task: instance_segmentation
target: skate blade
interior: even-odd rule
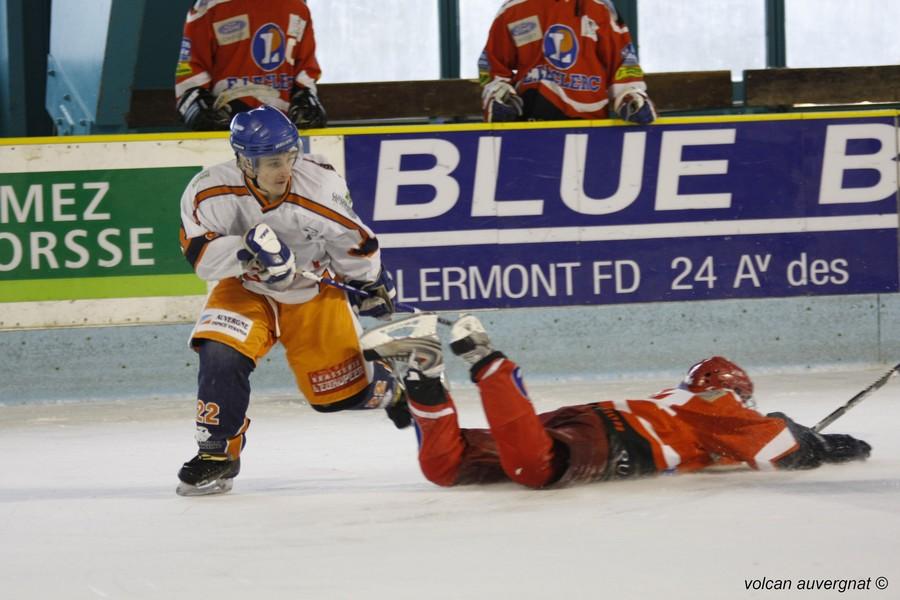
[[[201,486],[197,486],[180,481],[175,491],[177,495],[186,497],[212,495],[225,493],[231,490],[233,486],[233,479],[218,479]]]
[[[418,313],[413,315],[379,326],[364,333],[360,339],[360,343],[363,350],[372,349],[376,347],[404,337],[423,337],[436,334],[438,316],[434,313]]]

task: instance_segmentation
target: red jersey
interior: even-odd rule
[[[176,70],[176,101],[190,88],[205,87],[218,97],[229,90],[250,85],[247,96],[231,92],[229,100],[239,98],[253,109],[263,103],[258,97],[262,89],[265,103],[287,112],[294,85],[316,91],[315,84],[321,73],[315,54],[315,41],[310,11],[303,0],[198,0],[187,15],[179,60]]]
[[[777,468],[778,461],[799,447],[784,420],[766,416],[746,407],[732,391],[718,390],[696,393],[681,389],[668,389],[646,400],[607,401],[585,405],[602,419],[611,440],[620,435],[626,442],[629,435],[642,442],[652,460],[652,470],[686,472],[694,471],[716,464],[732,464],[743,463],[754,469],[769,470]]]
[[[715,464],[745,464],[754,469],[778,469],[779,461],[801,448],[783,418],[768,417],[744,406],[732,392],[718,389],[697,393],[681,389],[668,389],[648,399],[600,402],[569,406],[535,416],[516,365],[502,357],[483,369],[475,378],[491,429],[459,429],[453,400],[447,394],[443,402],[423,406],[410,388],[410,408],[421,433],[419,460],[426,477],[442,486],[514,479],[522,471],[538,473],[529,485],[562,484],[578,481],[599,481],[668,472],[692,472]],[[508,464],[503,464],[505,450]]]
[[[643,74],[627,27],[619,17],[611,0],[508,0],[500,9],[491,27],[487,43],[479,61],[480,80],[483,87],[496,79],[510,81],[520,96],[527,90],[535,89],[547,100],[569,117],[588,119],[609,117],[609,104],[629,90],[646,91]]]
[[[566,407],[537,415],[552,440],[566,447],[568,456],[557,483],[606,480],[664,472],[692,472],[715,464],[730,465],[743,463],[754,469],[771,470],[776,468],[776,462],[799,447],[783,420],[764,416],[744,406],[731,392],[719,391],[700,395],[682,390],[669,390],[650,400],[609,401]],[[504,479],[493,437],[461,430],[469,445],[459,472],[464,480],[456,483]],[[486,461],[484,456],[492,454],[497,462]],[[478,465],[466,464],[476,457]],[[482,469],[489,470],[492,476],[486,477]]]

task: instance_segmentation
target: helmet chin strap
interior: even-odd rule
[[[255,160],[235,152],[237,165],[244,174],[256,184],[257,184],[257,177]]]
[[[273,191],[263,187],[260,183],[257,175],[253,169],[249,171],[242,168],[242,171],[245,177],[251,181],[253,185],[271,200],[282,196],[290,184],[290,178],[284,189]]]
[[[236,152],[236,161],[237,165],[246,178],[250,180],[256,188],[264,192],[267,196],[280,197],[290,185],[290,176],[284,189],[277,190],[273,192],[266,189],[260,184],[258,174],[258,165],[257,161],[263,157],[248,157]],[[299,154],[298,149],[293,160],[296,161]]]

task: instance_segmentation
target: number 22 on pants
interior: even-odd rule
[[[218,425],[219,421],[218,417],[220,410],[220,408],[218,404],[214,402],[205,402],[201,400],[198,400],[197,405],[197,413],[196,422],[208,425]]]

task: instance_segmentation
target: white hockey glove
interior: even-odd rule
[[[248,278],[261,281],[277,289],[285,289],[291,284],[296,273],[295,257],[289,247],[282,242],[267,224],[258,224],[249,230],[244,236],[244,248],[238,252],[238,257],[245,265],[245,274]]]
[[[636,89],[627,91],[617,98],[614,103],[614,110],[623,120],[643,125],[651,123],[658,117],[653,103],[645,92]]]
[[[506,79],[496,78],[482,88],[482,105],[486,122],[503,122],[519,120],[523,114],[523,100],[516,92],[513,86]]]
[[[347,295],[352,305],[357,308],[359,315],[372,317],[382,320],[390,320],[391,316],[395,311],[394,300],[396,296],[396,291],[391,274],[383,268],[374,282],[352,281],[348,283],[370,294],[366,297],[354,294]]]

